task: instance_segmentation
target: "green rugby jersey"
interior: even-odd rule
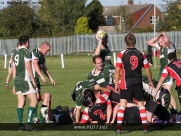
[[[160,66],[161,64],[160,70],[163,70],[168,63],[168,59],[167,55],[171,52],[175,52],[176,50],[174,45],[173,44],[172,42],[169,48],[167,46],[164,48],[162,48],[162,47],[158,45],[158,42],[156,45],[156,48],[160,50],[160,58],[159,56],[160,60]]]
[[[45,57],[39,50],[39,48],[35,48],[32,52],[32,60],[36,59],[37,61],[38,59],[38,64],[41,70],[41,65],[45,65],[46,62]],[[37,72],[36,72],[34,67],[32,62],[32,67],[33,65],[32,69],[33,67],[33,73],[35,78],[38,78],[39,76]]]
[[[94,89],[94,85],[97,84],[93,81],[94,82],[90,81],[86,80],[87,81],[81,81],[77,83],[74,89],[75,97],[76,106],[81,106],[82,105],[82,101],[83,97],[82,96],[82,92],[86,89]]]
[[[161,101],[162,105],[166,108],[168,108],[168,105],[169,107],[171,96],[170,98],[170,93],[166,93],[165,96],[162,97]],[[150,100],[154,100],[153,96],[154,92],[151,91],[151,93],[149,89],[148,90],[144,88],[144,92],[145,98]],[[148,80],[147,76],[142,76],[142,82],[146,84],[149,84],[149,80]],[[154,79],[152,80],[154,87],[155,89],[156,87],[158,82]],[[158,97],[160,93],[163,93],[161,91],[163,90],[160,89],[157,94],[158,94]]]
[[[97,75],[94,74],[95,68],[90,72],[87,79],[89,80],[93,80],[102,87],[106,87],[108,84],[112,84],[113,82],[113,71],[108,68],[109,67],[103,67],[103,68],[99,74]]]
[[[111,69],[115,69],[115,68],[112,63],[111,60],[112,53],[111,52],[109,48],[109,47],[106,49],[101,48],[100,55],[102,59],[103,63],[103,64],[105,67],[109,67]],[[95,51],[97,47],[94,49],[94,53]]]
[[[31,57],[32,58],[30,50],[22,46],[21,45],[20,49],[15,51],[13,55],[13,59],[16,70],[16,75],[15,80],[19,80],[28,81],[28,80],[30,81],[31,79],[29,75],[28,74],[27,70],[25,66],[25,62],[27,61],[31,61]]]

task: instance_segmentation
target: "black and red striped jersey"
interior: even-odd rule
[[[180,86],[181,84],[181,60],[177,59],[172,61],[164,68],[164,69],[161,76],[163,77],[167,77],[168,73],[174,80],[175,78],[176,84],[176,86]]]
[[[95,102],[94,105],[99,104],[107,104],[107,102],[110,103],[109,99],[110,93],[111,92],[105,92],[102,94],[101,95]],[[91,106],[87,106],[84,110],[83,113],[80,123],[87,123],[89,120],[90,119],[89,110]]]
[[[138,83],[142,82],[142,68],[149,68],[149,64],[145,54],[144,53],[140,51],[135,48],[128,48],[125,50],[121,51],[118,55],[116,65],[116,67],[120,67],[122,69],[121,78],[120,88],[123,89],[127,89],[127,87],[134,85]]]

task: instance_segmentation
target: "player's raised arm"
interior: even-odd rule
[[[151,39],[147,41],[146,40],[146,44],[150,45],[151,46],[156,48],[156,42],[158,38],[159,37],[155,37]]]
[[[101,40],[98,36],[98,34],[96,34],[96,39],[98,40],[98,44],[93,54],[93,56],[100,55],[102,43],[102,38]]]
[[[165,43],[167,46],[168,47],[170,47],[171,43],[165,31],[161,32],[162,36],[163,35]]]

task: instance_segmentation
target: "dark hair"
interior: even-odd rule
[[[83,97],[82,104],[86,107],[90,105],[90,104],[95,102],[96,100],[95,96],[93,92],[93,90],[89,89],[85,89],[83,92]]]
[[[103,37],[103,39],[106,38],[107,40],[108,36],[106,32]]]
[[[168,58],[170,61],[173,60],[177,59],[176,54],[175,52],[172,52],[168,54]]]
[[[22,35],[18,40],[21,47],[23,44],[26,44],[26,42],[29,42],[29,37],[26,35]]]
[[[103,59],[102,58],[100,55],[95,55],[92,59],[93,63],[95,64],[96,63],[96,59],[99,58]]]
[[[132,34],[127,34],[125,38],[126,45],[129,46],[134,46],[136,43],[136,37]]]

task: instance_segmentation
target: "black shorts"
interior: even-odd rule
[[[133,123],[137,123],[135,124],[140,123],[142,123],[140,115],[139,108],[135,106],[131,107],[125,109],[124,118],[124,122],[128,125],[129,123],[129,125]]]
[[[119,104],[120,100],[120,94],[115,91],[115,85],[113,84],[109,84],[105,87],[111,90],[111,93],[109,98],[111,102],[113,109],[117,104],[118,102]]]
[[[176,88],[178,95],[179,96],[181,96],[181,85],[177,87]]]
[[[110,101],[114,103],[119,103],[120,101],[120,94],[119,94],[115,92],[111,91],[110,97]]]
[[[98,123],[105,123],[106,121],[106,116],[107,104],[102,104],[98,103],[100,104],[95,104],[95,105],[89,108],[89,114],[90,118],[94,121],[98,121]]]
[[[132,100],[133,98],[133,97],[138,101],[143,101],[144,99],[144,92],[142,83],[138,83],[138,84],[128,87],[127,86],[127,90],[122,90],[121,88],[120,93],[120,99]]]
[[[166,108],[165,109],[162,105],[155,102],[151,100],[148,100],[146,103],[145,107],[147,111],[148,111],[156,115],[156,117],[157,115],[159,119],[162,120],[167,120],[168,119],[170,115]]]

